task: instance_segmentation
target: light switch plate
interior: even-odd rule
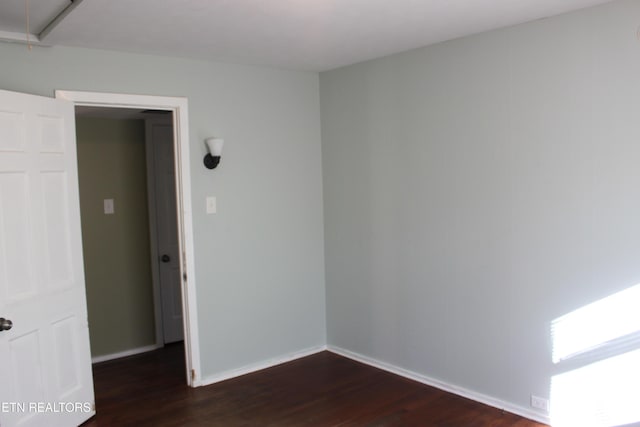
[[[115,210],[114,209],[114,199],[104,199],[104,214],[114,214]]]
[[[215,214],[217,211],[217,204],[216,197],[210,196],[209,195],[206,199],[206,213],[209,214]]]

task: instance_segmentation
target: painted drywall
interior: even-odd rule
[[[188,97],[189,120],[197,305],[203,378],[323,345],[325,340],[324,252],[318,74],[313,73],[77,48],[35,48],[30,52],[25,45],[0,43],[0,88],[50,97],[58,89]],[[204,138],[217,135],[226,139],[223,157],[217,169],[208,171],[201,163],[205,153]],[[217,214],[205,215],[205,199],[208,195],[217,197]]]
[[[552,363],[551,323],[558,317],[640,282],[640,42],[636,35],[640,19],[640,1],[621,1],[582,11],[449,42],[320,74],[325,218],[328,344],[352,352],[525,410],[530,410],[530,394],[549,398],[552,377],[579,367],[579,363]]]
[[[76,129],[83,249],[91,350],[92,357],[102,356],[140,348],[155,344],[154,311],[150,255],[149,218],[148,213],[144,122],[140,120],[121,120],[94,118],[76,118]],[[103,199],[113,199],[115,207],[114,214],[104,214]],[[128,327],[114,327],[114,323]]]

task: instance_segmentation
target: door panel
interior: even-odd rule
[[[30,222],[28,200],[26,196],[28,185],[28,176],[24,173],[0,173],[0,233],[3,237],[0,241],[0,270],[4,272],[3,276],[0,272],[0,298],[8,302],[27,297],[35,292],[35,282],[29,266],[32,260],[29,245],[29,226]],[[7,286],[11,282],[11,287]]]
[[[0,413],[0,423],[3,427],[16,426],[61,426],[78,425],[94,414],[94,402],[81,244],[74,119],[73,105],[69,102],[0,90],[0,316],[13,321],[13,328],[0,333],[0,402],[11,405]]]
[[[153,161],[157,239],[158,251],[160,255],[168,255],[170,260],[159,264],[159,274],[162,308],[163,334],[164,342],[169,343],[183,340],[182,293],[177,222],[177,210],[173,134],[173,124],[149,120],[147,124],[147,130],[150,134],[153,154]]]

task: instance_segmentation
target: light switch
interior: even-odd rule
[[[104,199],[104,214],[114,214],[114,199]]]
[[[209,214],[215,214],[217,210],[217,206],[216,197],[211,196],[207,196],[209,197],[206,197],[206,213]]]

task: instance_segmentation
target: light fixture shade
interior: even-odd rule
[[[224,139],[220,138],[213,137],[211,138],[207,138],[205,141],[206,144],[210,155],[214,157],[221,157],[222,150],[224,143]]]

